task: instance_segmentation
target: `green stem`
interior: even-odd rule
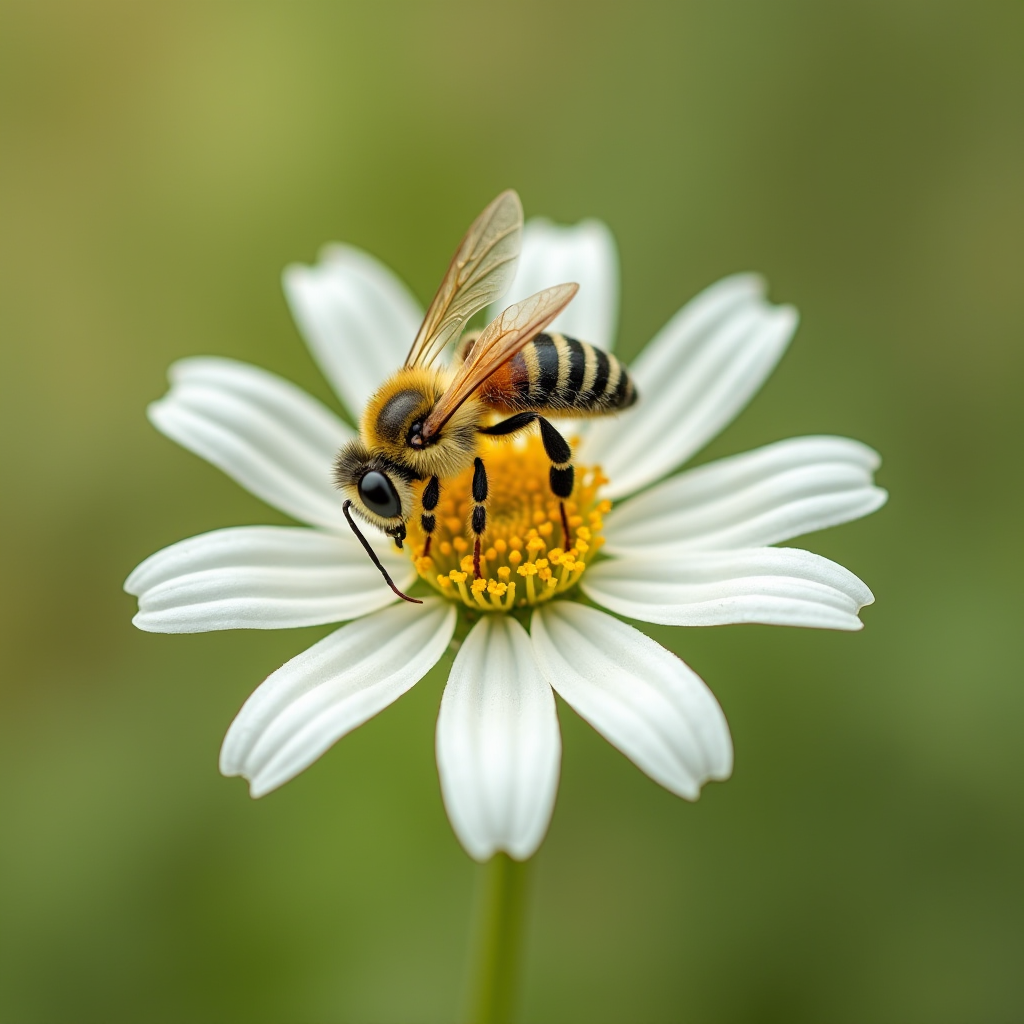
[[[504,853],[497,853],[483,866],[478,891],[477,929],[473,953],[474,967],[468,1014],[468,1024],[507,1024],[511,1021],[517,987],[522,928],[524,916],[528,862],[517,862]]]

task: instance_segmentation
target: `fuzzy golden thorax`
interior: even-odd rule
[[[398,371],[379,388],[368,402],[361,421],[361,441],[368,451],[410,471],[415,478],[424,479],[435,476],[443,479],[457,474],[472,463],[480,443],[477,427],[488,414],[478,399],[470,398],[456,411],[437,436],[424,449],[415,448],[408,442],[415,424],[423,423],[442,396],[450,379],[450,372],[443,369],[407,368]]]

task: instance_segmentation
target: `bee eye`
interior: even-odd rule
[[[361,478],[358,485],[358,491],[360,498],[369,510],[383,518],[393,518],[399,516],[401,512],[401,504],[397,493],[391,481],[382,473],[378,471],[370,471]]]

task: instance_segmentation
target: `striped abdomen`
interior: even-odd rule
[[[489,405],[503,410],[549,412],[565,415],[595,415],[625,409],[636,401],[636,390],[627,370],[615,356],[586,343],[555,333],[541,333],[493,373],[481,388],[480,397]]]

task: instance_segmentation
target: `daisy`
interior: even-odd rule
[[[419,581],[423,604],[400,603],[349,530],[332,479],[332,460],[355,432],[333,412],[283,378],[248,364],[213,357],[187,358],[171,366],[169,393],[149,407],[149,419],[165,435],[219,467],[250,492],[305,526],[248,526],[216,530],[177,543],[144,560],[124,585],[138,600],[137,627],[163,633],[346,623],[277,670],[248,699],[227,731],[220,757],[221,772],[248,778],[252,797],[264,796],[310,766],[338,740],[409,690],[453,647],[457,649],[437,720],[436,753],[443,800],[454,830],[469,855],[484,861],[500,850],[519,860],[532,856],[546,833],[557,792],[561,750],[554,692],[655,781],[685,799],[696,799],[704,782],[730,776],[733,750],[725,716],[708,687],[682,660],[618,617],[681,626],[757,623],[860,630],[859,610],[874,599],[864,583],[838,563],[780,542],[868,514],[887,500],[871,478],[880,458],[859,441],[827,436],[793,438],[670,476],[736,416],[775,367],[796,328],[796,311],[767,303],[761,278],[739,274],[715,283],[687,304],[666,324],[631,366],[641,401],[619,417],[589,423],[573,443],[578,486],[567,506],[572,545],[568,547],[547,487],[548,462],[538,439],[494,445],[486,458],[491,488],[482,577],[474,580],[465,534],[470,478],[446,482],[429,558],[412,523],[404,552],[367,533],[384,567],[403,591]],[[286,268],[283,289],[314,357],[355,422],[377,386],[401,364],[424,313],[406,287],[376,259],[350,246],[331,245],[315,265]],[[609,230],[594,220],[568,228],[535,219],[526,225],[517,276],[501,307],[563,280],[579,282],[580,292],[551,328],[612,349],[617,315],[617,257]]]

